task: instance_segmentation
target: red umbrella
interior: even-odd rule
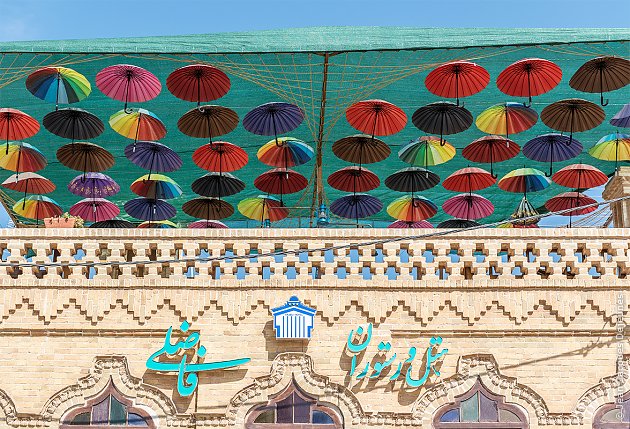
[[[517,61],[509,66],[501,72],[497,79],[497,87],[504,93],[511,96],[522,97],[528,97],[530,106],[532,101],[532,96],[540,95],[550,91],[558,85],[562,78],[562,70],[554,63],[548,60],[537,58],[528,58]]]
[[[443,181],[443,186],[445,189],[457,192],[469,192],[481,190],[493,185],[496,181],[496,178],[492,176],[492,174],[480,168],[474,167],[468,167],[456,171]]]
[[[607,183],[608,179],[607,175],[595,167],[585,164],[573,164],[565,167],[556,172],[552,177],[552,180],[559,185],[566,187],[578,189],[587,189],[603,185]]]
[[[213,172],[231,172],[240,169],[246,165],[248,161],[248,156],[246,152],[238,146],[228,142],[222,141],[217,141],[212,143],[206,144],[200,147],[193,153],[192,158],[195,164],[202,169]]]
[[[262,174],[254,181],[255,187],[269,194],[280,194],[280,201],[282,204],[282,196],[285,194],[289,194],[298,192],[304,189],[308,186],[308,181],[305,177],[293,170],[282,168],[276,168]]]
[[[445,201],[442,207],[446,213],[460,219],[473,220],[483,218],[491,215],[494,211],[494,206],[488,199],[476,194],[467,193],[454,196]]]
[[[195,64],[178,68],[169,75],[166,81],[167,87],[172,94],[178,98],[188,101],[197,102],[199,108],[201,102],[208,102],[223,97],[229,90],[231,85],[229,77],[219,69],[209,65],[199,64]]]
[[[101,198],[88,198],[80,201],[71,207],[69,211],[71,215],[80,217],[85,220],[92,222],[104,221],[112,219],[120,213],[120,208],[113,203]]]
[[[96,85],[102,93],[111,98],[125,103],[124,108],[127,113],[131,113],[127,108],[128,102],[144,102],[152,99],[158,96],[161,90],[161,84],[157,77],[143,68],[134,65],[122,64],[107,67],[101,70],[96,76]]]
[[[13,174],[2,183],[2,186],[9,189],[20,192],[38,194],[45,194],[53,192],[56,188],[56,185],[48,179],[34,172],[26,172],[21,174],[17,177]]]
[[[327,180],[329,185],[335,189],[347,192],[366,192],[375,189],[380,185],[380,181],[377,175],[363,167],[353,166],[346,167],[332,173]]]
[[[11,108],[0,108],[0,137],[6,141],[6,150],[8,154],[8,140],[22,140],[34,136],[39,131],[40,127],[39,123],[31,116],[19,110]]]
[[[425,85],[430,92],[440,97],[453,98],[457,98],[457,105],[459,105],[459,98],[473,95],[483,90],[488,84],[490,80],[490,76],[486,69],[474,63],[467,61],[455,61],[439,66],[428,74],[425,80]]]
[[[597,203],[596,200],[578,192],[565,192],[550,199],[545,203],[545,207],[552,212],[571,209],[575,208],[576,209],[562,214],[564,216],[570,216],[569,227],[572,225],[572,216],[576,216],[590,213],[597,210],[598,206],[594,205],[589,207],[579,208],[581,206]]]
[[[226,229],[229,227],[222,222],[215,220],[198,220],[188,224],[188,228],[197,229]]]
[[[349,124],[356,129],[372,136],[385,136],[397,133],[403,129],[407,122],[407,117],[403,110],[393,104],[383,100],[374,99],[357,102],[346,109],[346,118]]]
[[[511,140],[501,136],[493,135],[489,135],[475,140],[463,149],[462,153],[463,157],[473,162],[484,163],[490,163],[490,173],[495,179],[497,176],[493,174],[493,163],[500,162],[516,157],[520,151],[520,146]]]

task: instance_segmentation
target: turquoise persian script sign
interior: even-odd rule
[[[362,326],[358,327],[355,331],[351,330],[347,340],[347,348],[349,352],[353,354],[349,375],[354,377],[358,380],[365,378],[372,379],[376,379],[381,378],[384,370],[392,365],[397,360],[397,353],[394,353],[390,358],[383,361],[376,362],[371,369],[369,361],[366,365],[359,373],[355,375],[357,368],[357,355],[366,349],[371,341],[373,328],[371,322],[367,328],[367,333]],[[397,380],[401,375],[405,364],[410,364],[406,370],[405,381],[408,386],[412,388],[416,388],[422,386],[427,380],[432,371],[436,376],[440,376],[440,372],[433,366],[434,362],[447,353],[448,349],[437,352],[443,341],[441,337],[434,337],[430,339],[430,344],[426,351],[426,363],[424,375],[418,379],[414,379],[412,375],[413,362],[417,355],[417,351],[416,347],[411,347],[408,352],[408,357],[403,361],[399,361],[394,372],[389,378],[390,381]],[[386,357],[392,347],[390,343],[381,341],[378,346],[378,352]],[[356,338],[357,342],[353,342]]]
[[[195,351],[195,348],[199,342],[200,336],[198,332],[191,332],[185,340],[172,343],[172,333],[173,327],[171,326],[167,331],[164,340],[164,345],[149,357],[146,363],[147,369],[163,372],[178,372],[177,391],[182,396],[190,396],[196,389],[198,382],[198,377],[196,373],[204,371],[209,371],[236,367],[247,363],[252,359],[248,358],[244,358],[225,361],[211,362],[206,362],[193,364],[186,361],[188,354],[184,353],[188,350],[194,349],[198,359],[204,359],[207,353],[206,347],[200,345]],[[159,361],[160,356],[172,357],[178,355],[180,351],[184,351],[180,362],[174,363]],[[180,326],[181,332],[185,334],[191,325],[185,320]]]

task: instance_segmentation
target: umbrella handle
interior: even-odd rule
[[[607,106],[609,104],[609,100],[604,101],[603,93],[601,93],[600,96],[600,102],[601,106]]]

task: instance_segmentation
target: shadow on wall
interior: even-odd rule
[[[271,320],[265,323],[262,333],[265,339],[265,348],[268,354],[268,360],[272,362],[279,353],[292,352],[307,353],[309,344],[309,340],[303,339],[277,339],[273,325],[273,321]]]

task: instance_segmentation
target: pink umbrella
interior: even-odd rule
[[[445,212],[457,218],[469,220],[473,220],[486,217],[492,214],[494,210],[494,206],[488,199],[476,194],[469,193],[467,194],[460,194],[446,200],[442,206]]]
[[[429,222],[425,220],[417,221],[413,222],[401,220],[399,220],[390,224],[387,228],[406,228],[404,229],[411,228],[433,228],[433,225]]]
[[[188,228],[197,229],[206,229],[204,228],[213,229],[226,229],[229,227],[222,222],[215,220],[198,220],[188,224]]]
[[[158,96],[161,90],[161,84],[157,77],[143,68],[137,66],[125,64],[120,64],[107,67],[101,70],[96,76],[96,84],[103,94],[111,98],[125,103],[124,107],[125,113],[133,113],[127,109],[128,102],[144,102],[153,99]]]
[[[92,222],[98,222],[112,219],[120,213],[120,209],[114,204],[102,198],[88,198],[80,201],[71,207],[69,211],[71,215],[80,217],[85,220]]]

